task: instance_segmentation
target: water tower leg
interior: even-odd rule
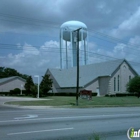
[[[86,59],[87,61],[86,52],[86,40],[84,38],[84,64],[85,66],[87,64]]]
[[[81,50],[83,50],[84,46],[84,42],[83,33],[83,29],[80,30],[81,34],[80,33],[81,37],[80,36],[81,40],[80,38],[81,42],[80,40],[81,46]],[[83,65],[85,65],[84,60],[83,56],[80,57],[83,58],[82,62],[83,60],[82,64],[83,62]],[[81,55],[83,55],[83,52],[81,52]],[[79,55],[80,55],[80,54],[79,53]]]
[[[73,52],[72,54],[73,50],[72,51],[71,49],[71,67],[73,67]],[[70,36],[71,48],[72,49],[72,36],[72,32],[70,32]]]
[[[65,41],[66,43],[66,69],[68,69],[68,59],[67,46],[67,41]]]
[[[61,35],[61,30],[60,32],[60,69],[62,69],[62,51],[61,46],[62,42]]]
[[[76,42],[73,41],[72,44],[73,57],[73,67],[77,66],[77,55]]]
[[[63,58],[62,54],[63,42],[63,38],[62,40],[63,35],[63,31],[61,29],[60,34],[60,69],[63,69]]]

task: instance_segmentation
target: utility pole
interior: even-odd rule
[[[77,46],[77,81],[76,84],[77,82],[76,91],[76,104],[78,107],[78,103],[79,89],[79,33],[80,29],[81,29],[83,28],[78,28],[78,29],[73,32],[76,32],[77,34],[77,42],[76,40]]]

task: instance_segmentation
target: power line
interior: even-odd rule
[[[7,49],[14,50],[12,49],[17,50],[23,50],[23,48],[11,48],[10,46],[21,47],[19,46],[23,47],[24,45],[10,44],[4,44],[0,43],[0,46],[3,45],[1,46],[5,45],[3,46],[7,46],[9,47],[0,47],[0,50],[1,49]],[[41,47],[39,46],[28,46],[25,48],[28,48],[28,51],[37,51],[34,49],[30,47]],[[45,48],[44,51],[45,52],[49,51],[47,50],[45,50],[46,49],[55,49],[59,50],[60,48],[55,47],[51,48],[53,47],[45,47]],[[87,51],[86,53],[90,53],[94,54],[108,57],[113,58],[113,57],[108,56],[96,53]],[[72,49],[69,49],[69,51],[72,51]],[[79,51],[83,52],[85,51],[81,50]],[[65,48],[63,48],[61,49],[65,50]],[[51,44],[49,45],[53,45],[55,44]],[[52,52],[53,52],[53,51],[52,50]],[[64,51],[64,52],[65,52],[66,51]],[[59,52],[58,51],[58,53],[59,53]],[[116,59],[116,58],[115,57],[115,59]]]
[[[34,18],[26,17],[14,15],[2,13],[0,13],[0,16],[10,18],[24,20],[22,19],[27,20],[26,22],[30,21],[33,22],[31,21],[38,22],[48,24],[48,23],[51,24],[52,27],[53,24],[57,26],[55,27],[59,27],[61,23],[57,22],[54,22],[47,20]],[[117,38],[103,33],[101,32],[99,32],[90,28],[89,28],[91,33],[95,33],[104,37],[106,37],[115,41],[124,42],[125,42],[126,45],[126,41],[122,39]],[[131,45],[135,45],[137,44],[128,43]]]
[[[34,24],[29,23],[25,23],[29,21],[30,22],[34,21],[35,22],[43,23],[44,25],[44,23],[48,26],[52,28],[57,28],[61,25],[58,25],[58,22],[53,22],[46,20],[38,19],[34,18],[24,17],[13,15],[8,14],[0,13],[0,16],[5,17],[16,19],[23,20],[23,19],[28,21],[24,22],[26,21],[22,22],[16,21],[12,21],[5,19],[1,19],[3,20],[10,21],[10,22],[14,22],[23,23],[36,26],[40,26],[42,25],[38,25],[33,23]],[[103,40],[110,39],[112,43],[113,42],[120,42],[118,43],[123,42],[125,45],[126,43],[126,41],[122,39],[116,38],[112,36],[110,36],[106,34],[102,33],[92,29],[91,28],[89,32],[92,33],[96,33],[96,38],[102,39]],[[128,45],[135,47],[136,47],[136,44],[128,43]],[[100,37],[97,37],[97,34],[104,37],[106,38],[104,39]],[[130,49],[135,49],[127,46],[126,46],[126,47]],[[56,26],[51,26],[54,24]],[[140,50],[136,49],[136,50],[140,51]],[[48,24],[49,22],[49,26]]]
[[[115,60],[120,58],[110,57],[112,56],[110,56],[97,53],[89,51],[86,51],[86,53],[90,54],[88,55],[92,54],[96,55],[96,57],[97,58],[101,58],[102,57],[106,58],[115,59]],[[22,48],[14,48],[8,47],[11,46],[16,46],[17,47],[22,46],[23,48],[24,45],[8,44],[1,44],[0,42],[0,45],[7,45],[9,46],[7,47],[0,47],[0,49],[7,49],[16,50],[19,51],[24,49]],[[54,48],[50,47],[44,47],[46,48],[42,51],[44,52],[59,53],[59,48],[57,47],[52,47]],[[30,47],[41,47],[39,46],[28,46],[27,48],[29,49],[26,51],[38,51],[33,48]],[[47,49],[54,49],[57,51],[48,50],[44,50]],[[62,53],[65,53],[65,48],[61,48],[64,50]],[[131,62],[135,63],[140,64],[140,63],[131,61]],[[84,52],[84,50],[80,50],[80,52]],[[69,49],[69,51],[72,51],[72,49]],[[95,57],[94,55],[89,57]],[[51,44],[49,45],[53,45],[55,44]]]
[[[136,50],[140,51],[139,49],[136,49],[136,47],[140,46],[140,45],[137,45],[133,43],[127,43],[125,40],[122,39],[116,38],[112,36],[109,36],[109,35],[100,32],[101,32],[95,31],[93,29],[90,32],[91,33],[91,36],[96,36],[96,38],[102,39],[102,40],[107,40],[109,42],[112,42],[113,43],[115,42],[116,43],[117,42],[117,43],[119,42],[119,43],[121,42],[122,43],[126,45],[127,44],[127,46],[126,47],[131,49],[136,49]],[[105,37],[105,39],[102,38],[97,36],[98,35]],[[128,47],[128,45],[135,47],[135,48]],[[107,39],[110,39],[111,41],[109,41]],[[96,35],[95,33],[97,33]],[[94,33],[94,32],[96,32]],[[94,31],[94,32],[93,31]],[[93,34],[94,34],[94,35]]]
[[[0,13],[0,16],[3,17],[5,17],[0,19],[4,20],[8,20],[6,19],[4,19],[4,18],[13,19],[17,21],[12,21],[15,22],[19,22],[17,20],[18,20],[23,21],[23,19],[25,24],[27,21],[27,23],[31,22],[29,23],[34,22],[43,24],[47,25],[45,24],[49,25],[48,24],[52,26],[53,25],[57,27],[58,26],[58,22],[54,22],[46,20],[39,19],[35,18],[24,17],[15,15],[8,14]],[[39,25],[34,24],[37,26]],[[26,22],[25,21],[26,19]]]
[[[128,45],[126,47],[132,50],[140,51],[139,49],[134,49],[134,48],[128,47]],[[104,38],[98,37],[94,35],[95,38],[99,38],[99,39],[106,40],[106,39],[103,39]],[[58,26],[55,27],[52,27],[52,25],[46,25],[52,28],[57,28]],[[134,47],[137,47],[132,44],[129,43],[129,45],[131,45],[132,46],[133,45]],[[36,26],[40,26],[35,24],[31,24]],[[93,37],[93,35],[92,34],[88,34]],[[11,21],[11,22],[15,22],[15,21]],[[22,22],[18,22],[18,23],[22,23]],[[118,43],[118,41],[115,41],[116,42]],[[106,47],[109,47],[109,46],[106,46]],[[114,40],[112,42],[114,42]],[[28,23],[25,23],[28,24]],[[30,23],[29,24],[30,24]],[[89,31],[90,32],[90,31]],[[99,33],[99,32],[98,32]],[[100,33],[101,34],[101,33]],[[103,35],[104,36],[104,35]],[[106,35],[107,36],[107,35]],[[120,39],[119,40],[120,40]],[[108,41],[108,40],[107,41]],[[110,42],[110,41],[109,41]],[[119,42],[120,43],[120,42]],[[100,45],[101,46],[101,45]]]
[[[26,21],[27,22],[23,21],[13,21],[8,19],[4,19],[0,18],[0,20],[2,20],[12,22],[20,23],[21,24],[22,23],[23,25],[23,23],[28,25],[37,26],[42,26],[42,25],[28,22]],[[46,28],[47,26],[52,28],[52,24],[46,24]],[[53,26],[53,28],[59,28],[57,26]],[[44,25],[44,27],[45,27],[45,26]]]
[[[38,26],[42,26],[37,24],[32,24],[31,22],[43,23],[44,25],[44,23],[53,28],[58,28],[58,23],[53,24],[55,25],[56,26],[52,26],[52,22],[53,23],[55,22],[46,21],[46,20],[37,19],[33,18],[23,17],[12,15],[0,13],[0,16],[8,18],[10,18],[18,20],[27,20],[26,22],[24,21],[20,22],[22,21],[12,21],[8,19],[1,19],[3,20],[13,22],[22,23]],[[98,32],[92,29],[93,30],[89,31],[91,33],[95,32],[99,35],[105,37],[106,37],[106,38],[111,40],[111,42],[120,42],[118,41],[124,42],[124,40],[112,37],[113,36],[109,36],[100,32]],[[1,49],[12,49],[10,48],[0,48]],[[98,37],[100,39],[105,40],[107,40],[100,37]],[[127,43],[130,45],[135,45],[133,44]],[[140,51],[140,50],[136,49],[132,49],[135,50]],[[127,48],[131,49],[133,48],[128,47]],[[113,57],[107,56],[105,57],[109,57],[111,58]],[[6,44],[0,44],[3,45],[8,45]],[[37,46],[33,46],[31,47],[35,47]],[[99,55],[101,55],[100,53]],[[96,54],[97,56],[97,53]]]
[[[127,56],[129,54],[136,55],[137,52],[138,54],[140,50],[132,49],[130,51],[125,49],[131,49],[126,47],[128,46],[124,46],[127,48],[121,48],[121,53],[125,53],[123,52],[127,53]],[[100,45],[100,43],[98,43],[99,47],[109,48],[109,46],[105,45],[107,46],[103,45]],[[134,53],[134,51],[135,51],[135,52]]]

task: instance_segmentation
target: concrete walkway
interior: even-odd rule
[[[2,106],[15,107],[22,108],[37,109],[41,109],[50,108],[50,106],[26,106],[12,105],[5,104],[6,102],[17,101],[32,101],[47,100],[51,100],[53,99],[48,99],[34,98],[19,97],[6,97],[0,96],[0,106]]]

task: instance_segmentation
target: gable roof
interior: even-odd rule
[[[3,84],[11,81],[16,79],[20,79],[21,81],[26,82],[26,80],[18,76],[11,76],[13,77],[1,78],[0,79],[0,84]]]
[[[79,87],[83,87],[92,81],[99,77],[106,76],[111,76],[112,74],[124,61],[130,66],[130,65],[127,61],[123,59],[118,59],[120,60],[109,61],[100,63],[92,64],[88,65],[80,66],[79,75]],[[49,69],[50,72],[53,76],[61,88],[74,87],[76,86],[76,72],[77,68],[75,67],[67,69],[59,70],[61,69]],[[134,71],[137,74],[133,68],[131,67]]]

